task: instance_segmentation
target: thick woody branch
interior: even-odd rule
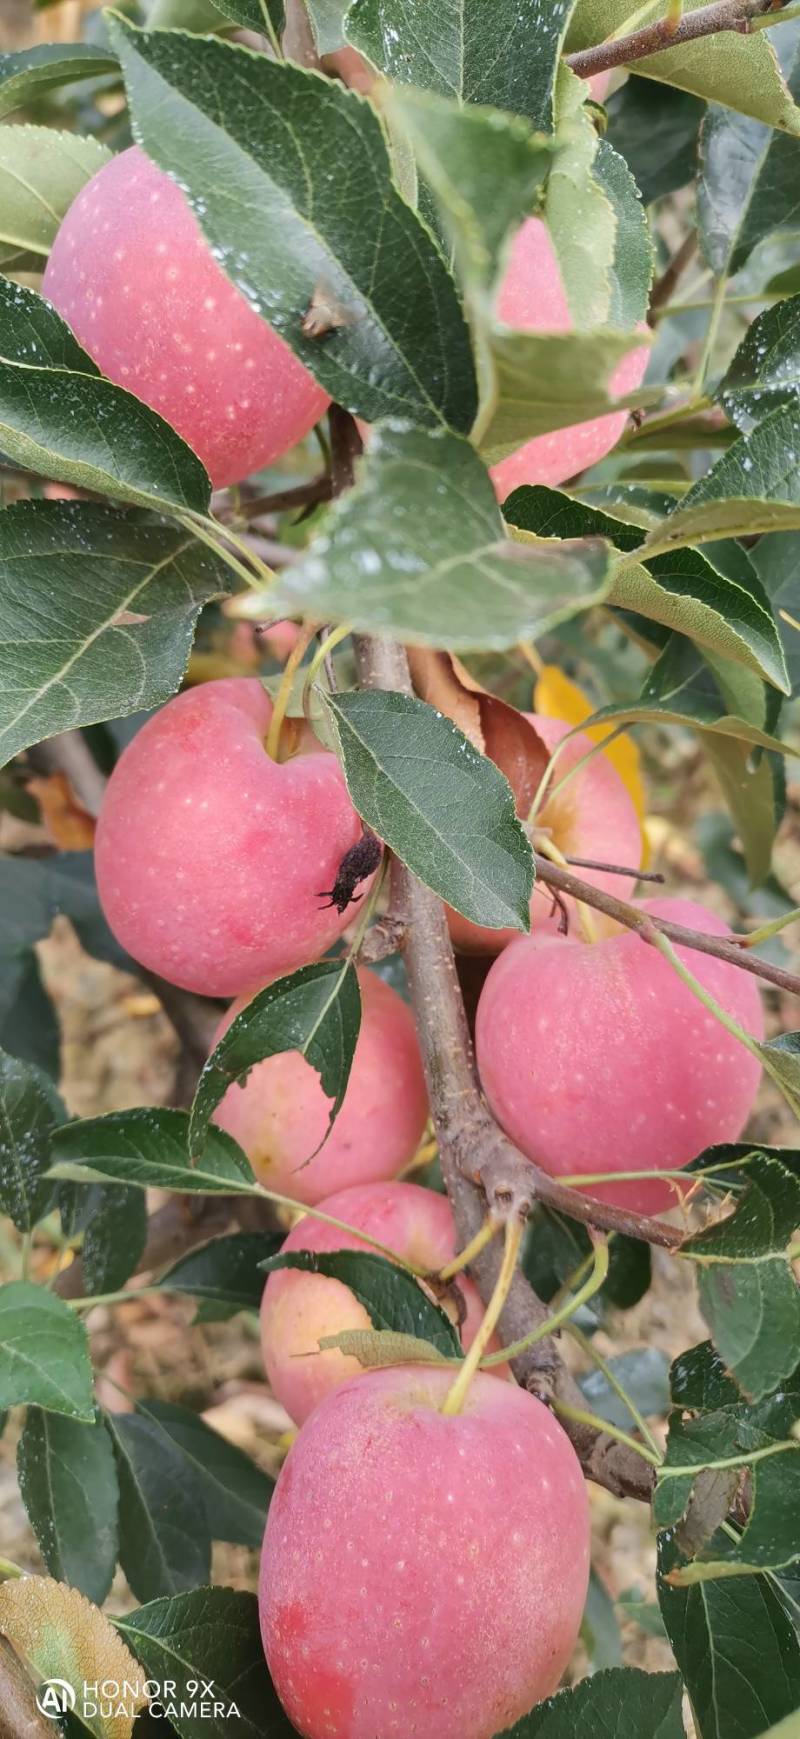
[[[677,27],[673,27],[668,19],[662,18],[623,38],[606,42],[566,57],[566,63],[580,78],[586,78],[708,36],[726,32],[749,34],[751,20],[771,10],[771,0],[716,0],[715,4],[706,6],[684,15]]]
[[[425,1068],[443,1175],[454,1214],[459,1245],[466,1248],[482,1226],[488,1206],[501,1217],[526,1216],[537,1201],[558,1197],[557,1205],[573,1213],[584,1199],[544,1178],[515,1148],[495,1125],[481,1094],[442,901],[396,860],[392,867],[392,902],[403,921],[403,950]],[[576,1422],[564,1421],[587,1475],[616,1494],[650,1498],[653,1469],[625,1446]],[[551,1338],[545,1337],[514,1363],[515,1376],[529,1391],[581,1406],[580,1392],[562,1363]],[[404,649],[386,640],[357,638],[356,651],[362,684],[412,693]],[[518,1271],[499,1322],[500,1339],[507,1343],[525,1337],[547,1320],[548,1310]],[[497,1277],[500,1258],[497,1239],[473,1262],[471,1270],[484,1300],[489,1300]],[[606,1209],[588,1201],[585,1218],[602,1221]],[[659,1242],[672,1241],[672,1228],[664,1227]],[[635,1235],[641,1236],[641,1221],[636,1221]]]
[[[746,946],[746,939],[726,938],[694,930],[657,915],[645,912],[597,888],[539,854],[534,853],[537,878],[561,894],[567,894],[596,909],[648,940],[648,931],[657,930],[674,943],[724,961],[757,977],[783,991],[800,997],[800,976],[789,972],[751,953]]]

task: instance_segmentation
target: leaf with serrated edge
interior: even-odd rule
[[[0,54],[0,120],[50,91],[71,83],[118,71],[118,60],[109,50],[82,43],[45,43],[17,52]]]
[[[590,1733],[598,1739],[637,1739],[686,1739],[681,1710],[682,1688],[678,1673],[652,1673],[629,1667],[616,1667],[599,1671],[572,1688],[561,1692],[540,1704],[512,1728],[502,1735],[500,1739],[586,1739]]]
[[[165,1432],[144,1416],[119,1413],[105,1415],[116,1453],[120,1496],[119,1519],[120,1561],[132,1591],[139,1600],[153,1599],[210,1581],[211,1536],[206,1521],[206,1507],[193,1467]]]
[[[56,1132],[53,1142],[53,1164],[49,1175],[76,1182],[112,1181],[193,1194],[252,1194],[259,1193],[249,1163],[235,1142],[222,1129],[211,1129],[201,1163],[192,1164],[188,1147],[189,1125],[188,1113],[159,1107],[141,1108],[71,1123]]]
[[[281,1233],[233,1233],[211,1240],[178,1259],[159,1279],[158,1286],[166,1291],[181,1292],[215,1306],[237,1309],[259,1310],[264,1284],[259,1264],[277,1251],[282,1240]]]
[[[188,1686],[213,1679],[215,1697],[227,1707],[234,1703],[240,1713],[225,1724],[232,1739],[292,1739],[295,1732],[282,1710],[268,1676],[259,1626],[256,1595],[216,1586],[149,1603],[133,1613],[117,1619],[116,1626],[145,1667],[150,1678],[177,1682],[176,1702],[196,1700]],[[210,1739],[208,1719],[185,1718],[180,1722],[180,1739]]]
[[[738,273],[760,241],[772,233],[796,228],[800,208],[797,197],[796,150],[793,137],[751,118],[711,104],[700,132],[700,176],[698,184],[698,226],[702,252],[716,275]],[[800,87],[800,20],[790,20],[775,31],[773,42],[790,93],[796,100]]]
[[[407,1338],[414,1335],[433,1345],[438,1353],[459,1358],[462,1352],[458,1335],[446,1314],[424,1291],[414,1276],[377,1254],[366,1251],[343,1250],[330,1252],[314,1252],[299,1250],[268,1259],[264,1266],[265,1271],[292,1270],[322,1275],[339,1281],[351,1291],[367,1312],[376,1330]]]
[[[762,311],[748,329],[715,395],[733,421],[743,433],[749,433],[772,409],[795,404],[800,386],[800,296],[794,296]]]
[[[19,1281],[0,1286],[0,1411],[17,1404],[29,1403],[89,1423],[94,1419],[93,1381],[85,1328],[67,1304],[54,1294],[28,1281]]]
[[[16,125],[0,129],[0,243],[46,257],[68,207],[90,178],[111,159],[111,153],[98,141],[48,127]],[[2,88],[0,84],[0,106],[2,102]]]
[[[545,190],[543,214],[557,259],[568,307],[575,327],[592,328],[611,323],[612,285],[617,229],[617,221],[613,205],[594,169],[599,150],[599,136],[590,111],[586,106],[587,85],[562,63],[558,69],[555,87],[555,113],[557,153]]]
[[[50,1163],[51,1135],[65,1115],[61,1100],[50,1079],[39,1068],[0,1051],[0,1209],[10,1217],[19,1232],[29,1233],[52,1204],[55,1189],[45,1176]]]
[[[206,514],[210,499],[210,482],[199,459],[163,419],[132,394],[102,378],[53,307],[33,291],[0,277],[0,447],[10,459],[40,475],[148,508],[188,510]]]
[[[537,547],[509,540],[489,477],[470,444],[457,437],[412,429],[407,423],[390,422],[374,430],[366,457],[359,462],[356,484],[327,515],[323,531],[300,561],[285,570],[265,605],[271,614],[311,614],[316,620],[347,621],[362,631],[395,635],[413,644],[447,646],[449,650],[504,649],[523,639],[539,637],[578,610],[599,601],[604,593],[609,555],[598,540]],[[245,598],[236,614],[263,617],[266,593]]]
[[[768,414],[751,433],[743,434],[678,504],[672,513],[648,537],[641,551],[643,561],[676,546],[800,528],[800,410],[796,399]]]
[[[131,1739],[137,1712],[147,1706],[144,1674],[108,1619],[77,1590],[43,1577],[30,1576],[0,1584],[0,1631],[10,1641],[37,1687],[50,1680],[62,1680],[75,1691],[75,1727],[97,1739]],[[121,1687],[110,1713],[108,1702],[100,1705],[91,1690],[104,1680]]]
[[[411,414],[419,424],[470,429],[476,409],[476,388],[468,330],[453,281],[431,235],[395,188],[382,126],[369,104],[355,93],[308,70],[215,39],[139,31],[113,16],[108,29],[123,64],[135,135],[153,159],[181,185],[224,271],[339,403],[371,421],[388,414]],[[318,290],[339,310],[339,324],[321,341],[303,333],[303,321]],[[242,209],[259,210],[261,222],[242,228]]]
[[[163,1401],[139,1398],[136,1411],[168,1439],[170,1446],[186,1459],[195,1487],[202,1492],[205,1502],[208,1530],[213,1540],[225,1540],[255,1549],[261,1545],[273,1483],[248,1455],[208,1425],[202,1417],[187,1408]]]
[[[284,1051],[299,1052],[319,1074],[322,1092],[333,1101],[329,1115],[329,1130],[341,1108],[351,1070],[361,1019],[361,998],[355,969],[349,961],[324,961],[275,982],[258,993],[235,1018],[215,1047],[201,1074],[192,1109],[189,1131],[190,1150],[195,1160],[202,1156],[209,1133],[211,1116],[231,1084],[243,1081],[257,1063]]]
[[[155,523],[142,513],[122,512],[98,504],[28,500],[11,506],[0,517],[0,761],[5,763],[24,748],[59,732],[154,707],[177,692],[188,659],[196,620],[204,603],[229,591],[229,570],[222,560],[181,527]],[[41,623],[50,617],[54,584],[59,587],[59,615],[44,638]]]
[[[102,1605],[110,1590],[118,1556],[118,1485],[112,1444],[103,1422],[82,1423],[29,1407],[18,1446],[17,1465],[20,1491],[48,1571],[58,1580],[73,1585],[98,1605]]]
[[[493,763],[479,754],[452,723],[423,702],[404,695],[377,690],[326,696],[324,701],[334,718],[346,781],[357,812],[411,870],[459,912],[476,923],[492,928],[529,929],[534,867],[529,842],[517,817],[511,787]]]

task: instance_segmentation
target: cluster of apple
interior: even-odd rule
[[[545,1408],[501,1374],[477,1376],[459,1413],[442,1411],[450,1374],[416,1365],[364,1374],[338,1351],[317,1351],[320,1337],[371,1324],[355,1296],[335,1279],[286,1270],[269,1278],[263,1301],[263,1350],[272,1388],[302,1429],[277,1484],[264,1546],[261,1609],[268,1663],[291,1720],[308,1739],[491,1739],[556,1687],[578,1635],[588,1572],[588,1509],[580,1468],[566,1436]],[[340,938],[353,913],[324,898],[363,832],[336,759],[305,731],[284,760],[266,752],[273,705],[257,679],[215,681],[181,694],[144,725],[120,759],[108,786],[95,844],[99,893],[112,930],[134,958],[172,983],[200,994],[235,999],[221,1031],[261,986],[318,959]],[[480,998],[475,1031],[481,1080],[496,1116],[525,1153],[553,1174],[681,1168],[710,1141],[736,1137],[756,1094],[758,1065],[693,998],[660,955],[620,930],[584,940],[572,910],[566,936],[537,888],[530,939],[476,928],[452,913],[455,945],[497,955]],[[105,166],[73,204],[54,246],[44,288],[103,371],[161,412],[196,450],[218,487],[268,463],[305,435],[327,406],[326,394],[220,271],[179,189],[134,148]],[[227,1093],[216,1118],[244,1147],[263,1185],[351,1226],[349,1235],[309,1216],[289,1235],[287,1250],[359,1247],[359,1235],[436,1274],[456,1253],[452,1213],[443,1197],[397,1179],[417,1151],[429,1110],[414,1022],[402,998],[373,972],[361,970],[362,1023],[344,1106],[325,1144],[329,1104],[316,1073],[298,1052],[268,1058]],[[638,816],[619,774],[578,734],[560,751],[559,771],[572,773],[538,816],[560,852],[631,864],[629,879],[590,870],[588,879],[629,895],[642,850]],[[516,236],[498,303],[502,319],[529,329],[566,330],[570,313],[546,227],[531,217]],[[606,454],[618,437],[625,413],[532,441],[494,470],[500,497],[521,481],[559,482]],[[758,1032],[761,1011],[752,979],[700,955],[692,963],[705,988],[742,1024]],[[667,1205],[671,1191],[656,1180],[596,1185],[595,1193],[643,1210]],[[473,1287],[462,1280],[464,1347],[474,1338],[483,1311]],[[722,931],[706,911],[664,899],[647,907]],[[641,378],[645,357],[627,358],[614,384],[621,393]],[[548,747],[560,743],[568,727],[536,720]]]

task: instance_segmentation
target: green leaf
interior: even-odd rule
[[[464,281],[487,287],[498,277],[503,245],[509,233],[529,214],[551,161],[552,147],[522,120],[492,108],[466,107],[436,95],[400,83],[388,89],[381,102],[388,119],[410,140],[420,173],[431,189]]]
[[[346,17],[346,38],[393,82],[412,84],[468,104],[485,104],[524,115],[539,129],[551,131],[553,115],[553,85],[565,31],[574,0],[550,0],[545,9],[535,0],[495,0],[488,8],[483,0],[451,0],[445,7],[419,6],[415,0],[355,0]],[[315,0],[314,13],[320,13],[320,0]]]
[[[160,1400],[138,1399],[136,1412],[150,1423],[156,1433],[160,1432],[185,1460],[193,1485],[203,1496],[207,1531],[213,1540],[223,1540],[255,1549],[261,1546],[273,1483],[251,1458],[207,1425],[199,1415],[184,1407]]]
[[[449,650],[504,649],[525,638],[536,638],[603,595],[608,555],[597,542],[526,548],[508,539],[490,480],[472,447],[458,437],[424,432],[393,421],[374,431],[367,456],[359,463],[356,486],[336,503],[306,555],[284,571],[275,588],[247,600],[246,610],[262,616],[267,596],[269,613],[310,614],[317,620],[347,621],[364,632],[391,634],[417,644],[447,646]]]
[[[200,1312],[203,1320],[229,1315],[238,1310],[259,1310],[264,1287],[260,1264],[277,1251],[282,1241],[282,1234],[262,1233],[234,1233],[214,1239],[178,1259],[160,1278],[158,1285],[166,1291],[184,1293],[205,1302],[206,1308]]]
[[[658,402],[664,389],[644,385],[621,399],[610,396],[609,383],[623,357],[649,343],[646,335],[601,326],[595,330],[564,333],[517,332],[499,326],[489,334],[487,363],[491,371],[491,387],[485,395],[475,435],[486,463],[492,465],[533,437],[600,417],[623,407],[633,408]]]
[[[329,1131],[344,1101],[361,1021],[361,998],[355,969],[349,961],[329,960],[305,968],[266,987],[253,998],[229,1026],[204,1066],[195,1094],[189,1130],[189,1142],[193,1160],[202,1159],[210,1132],[210,1118],[231,1084],[245,1080],[253,1066],[264,1059],[286,1051],[298,1051],[318,1073],[323,1093],[333,1100],[329,1116]]]
[[[279,41],[285,22],[283,0],[218,0],[218,5],[225,18],[242,27],[270,37],[275,36]],[[156,22],[151,19],[149,23]]]
[[[211,1128],[201,1163],[193,1164],[189,1151],[189,1118],[186,1112],[158,1107],[134,1109],[67,1124],[54,1135],[51,1175],[79,1183],[92,1183],[105,1180],[190,1194],[257,1194],[252,1171],[242,1151],[223,1130]]]
[[[267,1672],[259,1624],[257,1598],[252,1594],[215,1586],[153,1602],[116,1621],[117,1629],[154,1680],[176,1682],[175,1704],[189,1706],[198,1699],[187,1687],[213,1679],[215,1700],[225,1705],[226,1713],[219,1717],[177,1715],[176,1732],[184,1739],[238,1739],[291,1739],[294,1732],[280,1706]],[[234,1702],[240,1714],[229,1718],[227,1711]]]
[[[587,85],[562,63],[558,70],[555,88],[556,140],[558,151],[547,183],[543,213],[558,261],[567,302],[575,327],[592,328],[611,323],[612,279],[615,257],[617,223],[613,206],[594,170],[599,154],[599,136],[590,110],[586,107]]]
[[[800,636],[796,628],[782,618],[781,612],[785,611],[796,620],[800,619],[800,540],[795,534],[772,534],[760,539],[749,557],[758,574],[769,600],[782,638],[785,657],[793,694],[800,690]]]
[[[621,1666],[622,1662],[622,1646],[615,1605],[602,1578],[595,1570],[591,1568],[588,1589],[581,1625],[580,1637],[588,1655],[591,1671]]]
[[[712,560],[697,550],[681,549],[655,556],[646,564],[619,563],[613,570],[607,601],[675,630],[700,645],[748,667],[783,692],[788,692],[789,684],[781,642],[768,599],[755,571],[747,561],[737,563],[735,577],[712,565]],[[543,537],[604,536],[625,552],[641,543],[641,533],[606,513],[586,506],[553,489],[525,486],[515,491],[504,506],[509,522]]]
[[[665,1416],[669,1409],[668,1362],[664,1353],[656,1347],[644,1347],[613,1356],[607,1362],[618,1381],[644,1416]],[[596,1368],[578,1379],[589,1410],[615,1426],[630,1432],[632,1415],[602,1370]]]
[[[0,246],[6,246],[46,257],[67,209],[86,183],[112,156],[97,140],[43,126],[16,126],[0,128]],[[0,109],[2,105],[2,87],[0,83]]]
[[[0,1410],[25,1402],[91,1424],[95,1415],[92,1374],[85,1328],[67,1304],[53,1293],[24,1280],[0,1286]]]
[[[649,1673],[636,1668],[616,1667],[599,1672],[540,1704],[504,1735],[502,1739],[589,1739],[652,1739],[686,1739],[681,1711],[682,1687],[678,1673]]]
[[[711,737],[764,747],[779,753],[786,752],[782,743],[750,720],[732,715],[705,657],[682,635],[672,635],[646,680],[639,698],[633,702],[602,708],[585,722],[589,725],[639,722],[670,723],[693,727]]]
[[[354,93],[307,70],[214,39],[138,31],[113,17],[108,27],[123,64],[136,137],[158,164],[179,182],[226,273],[338,402],[371,422],[384,415],[406,414],[419,424],[470,430],[477,405],[469,334],[453,282],[432,237],[394,186],[384,134],[373,108]],[[302,325],[316,291],[339,310],[341,322],[321,340],[305,335]],[[259,211],[260,223],[242,228],[242,208]]]
[[[495,764],[480,754],[450,720],[425,703],[400,694],[376,690],[325,696],[325,703],[334,718],[347,785],[357,811],[414,874],[471,921],[490,928],[529,929],[534,868],[529,843],[516,814],[512,790]]]
[[[186,668],[197,618],[204,603],[229,591],[230,574],[222,560],[181,527],[154,521],[143,513],[124,513],[98,504],[26,500],[0,514],[0,756],[4,763],[24,748],[61,731],[152,708],[176,693]],[[50,615],[54,585],[61,599],[57,618]]]
[[[714,105],[710,107],[700,135],[700,177],[698,185],[698,225],[703,253],[715,273],[733,275],[741,269],[758,243],[775,231],[796,230],[800,221],[796,185],[796,148],[792,137],[758,121]],[[773,41],[788,88],[795,100],[800,90],[800,21],[793,19],[774,32]]]
[[[55,1088],[45,1074],[36,1067],[0,1051],[0,1210],[9,1215],[18,1231],[27,1234],[50,1209],[55,1193],[53,1184],[46,1175],[51,1159],[51,1135],[66,1113]]]
[[[533,1288],[545,1302],[549,1302],[591,1252],[592,1247],[588,1232],[581,1224],[539,1204],[531,1217],[523,1258],[523,1269]],[[607,1280],[593,1304],[608,1305],[617,1310],[628,1309],[640,1301],[649,1288],[652,1277],[650,1250],[646,1243],[614,1233],[609,1240],[609,1271]]]
[[[643,560],[677,545],[717,540],[722,537],[737,537],[800,528],[800,413],[796,400],[769,413],[752,432],[741,436],[688,492],[661,526],[651,533],[643,549]]]
[[[727,30],[635,61],[636,74],[657,80],[734,109],[794,135],[800,134],[800,115],[781,74],[770,31],[758,30],[746,35]],[[665,13],[664,0],[653,0],[651,7],[635,8],[631,0],[578,0],[566,46],[573,52],[603,41],[618,32],[635,11],[630,28],[639,29]],[[692,12],[706,0],[684,0],[684,13]]]
[[[753,1576],[683,1588],[670,1585],[665,1579],[682,1561],[668,1534],[660,1536],[658,1594],[663,1619],[690,1698],[699,1739],[755,1739],[764,1732],[764,1725],[797,1708],[800,1697],[800,1644],[784,1607],[769,1578]]]
[[[81,1252],[85,1293],[92,1295],[121,1290],[130,1276],[136,1271],[145,1248],[147,1232],[147,1211],[143,1192],[127,1186],[113,1184],[89,1187],[84,1193],[86,1199],[82,1218],[85,1229]]]
[[[611,266],[611,303],[606,317],[611,325],[629,330],[644,320],[648,310],[654,263],[654,253],[648,221],[639,190],[625,161],[606,139],[601,139],[594,165],[594,176],[610,202],[616,222],[613,260]]]
[[[800,1224],[800,1177],[769,1155],[757,1151],[743,1176],[745,1187],[732,1213],[685,1240],[681,1246],[681,1255],[694,1258],[701,1263],[737,1264],[743,1261],[760,1261],[767,1257],[785,1252]]]
[[[118,1486],[115,1460],[110,1438],[103,1422],[81,1423],[29,1407],[18,1446],[17,1463],[20,1491],[49,1575],[78,1589],[90,1600],[101,1607],[110,1591],[118,1556]]]
[[[749,433],[770,411],[779,407],[796,405],[800,381],[800,296],[794,296],[761,312],[749,327],[715,395],[729,416],[743,433]]]
[[[670,1374],[671,1397],[676,1407],[682,1410],[705,1413],[730,1405],[738,1405],[741,1400],[740,1390],[726,1369],[723,1360],[711,1341],[706,1341],[682,1353],[673,1363]]]
[[[41,860],[0,857],[0,1045],[12,1046],[16,1055],[43,1067],[55,1077],[59,1069],[59,1034],[52,1005],[42,985],[35,944],[48,934],[57,912],[68,912],[86,949],[98,957],[119,964],[127,960],[109,932],[98,906],[91,854],[65,853]]]
[[[206,512],[210,498],[210,482],[198,458],[162,418],[130,393],[101,378],[52,306],[34,292],[0,277],[0,447],[11,460],[41,475],[141,506]]]
[[[48,92],[68,84],[118,71],[118,60],[108,49],[82,43],[46,43],[13,53],[0,54],[0,118],[29,105]]]
[[[210,1579],[211,1540],[206,1524],[205,1497],[192,1468],[168,1435],[145,1417],[121,1413],[105,1415],[113,1440],[119,1479],[120,1562],[132,1591],[138,1600],[148,1600],[194,1587]]]
[[[705,105],[695,97],[669,86],[656,86],[631,74],[622,88],[611,96],[608,102],[608,141],[625,159],[647,205],[685,186],[695,175],[700,124],[705,114]]]
[[[417,1337],[427,1342],[447,1357],[461,1357],[462,1349],[458,1334],[444,1311],[428,1297],[413,1275],[376,1253],[346,1250],[324,1253],[299,1250],[270,1258],[263,1266],[267,1273],[288,1269],[327,1276],[347,1286],[367,1312],[376,1330]]]

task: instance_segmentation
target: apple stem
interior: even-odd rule
[[[800,907],[795,907],[782,916],[744,935],[739,935],[734,938],[736,945],[744,949],[755,947],[777,935],[784,929],[800,919]]]
[[[494,1289],[475,1339],[442,1405],[441,1412],[447,1416],[455,1416],[462,1411],[471,1384],[502,1313],[515,1274],[525,1223],[517,1218],[507,1220],[505,1227],[504,1254]],[[499,1362],[505,1362],[506,1354],[502,1352]]]
[[[542,807],[551,801],[595,756],[603,751],[628,730],[628,724],[620,724],[599,741],[593,742],[591,748],[575,762],[559,780],[551,784],[554,768],[562,753],[576,735],[582,731],[585,720],[576,725],[554,746],[530,808],[527,819],[528,829],[533,826]]]
[[[278,762],[281,732],[286,718],[296,675],[315,632],[313,626],[301,630],[296,643],[287,658],[275,700],[265,745],[267,755],[274,761]]]
[[[326,662],[334,648],[352,633],[352,629],[349,622],[338,626],[324,636],[309,665],[303,692],[303,706],[306,717],[311,724],[310,711],[310,700],[311,690],[321,666],[325,664],[329,679],[329,686],[334,687],[330,680],[330,672]]]
[[[581,930],[587,943],[595,943],[598,939],[598,932],[596,923],[587,905],[578,899],[576,906]],[[538,842],[541,853],[552,861],[564,868],[568,867],[568,861],[552,840],[543,838]]]
[[[483,1225],[462,1251],[439,1271],[438,1279],[443,1282],[453,1279],[469,1265],[492,1240],[500,1229],[499,1222],[489,1214]]]
[[[608,1241],[604,1238],[594,1238],[594,1244],[591,1274],[577,1292],[572,1294],[528,1334],[517,1341],[507,1343],[501,1353],[487,1354],[482,1362],[485,1369],[515,1359],[565,1324],[600,1290],[608,1275],[609,1259]]]

